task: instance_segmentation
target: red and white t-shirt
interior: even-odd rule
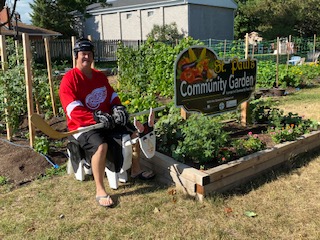
[[[92,69],[92,79],[87,78],[78,68],[73,68],[65,74],[61,82],[59,93],[61,103],[66,115],[68,128],[70,131],[78,129],[78,128],[88,126],[96,123],[93,116],[93,113],[96,109],[111,114],[111,106],[121,104],[121,102],[118,95],[110,85],[106,76],[102,72]]]

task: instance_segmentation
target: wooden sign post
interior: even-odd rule
[[[33,105],[32,84],[31,62],[31,55],[29,38],[28,34],[24,33],[22,35],[24,58],[25,75],[26,85],[27,104],[28,114],[29,135],[30,139],[30,147],[33,147],[34,143],[35,135],[35,131],[34,127],[31,122],[31,116],[34,112]]]
[[[51,99],[53,112],[54,116],[57,116],[56,106],[55,102],[54,89],[52,77],[51,57],[50,53],[49,38],[45,37],[44,40],[46,55],[47,67],[50,90]]]
[[[242,126],[246,126],[248,121],[249,102],[250,101],[245,101],[247,102],[243,102],[240,107],[241,108],[241,112],[240,117],[241,115],[241,119],[240,121]],[[245,59],[248,59],[249,41],[249,37],[248,33],[246,33],[245,40]]]

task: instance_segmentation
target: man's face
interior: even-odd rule
[[[93,61],[93,53],[90,51],[82,51],[78,52],[77,62],[77,66],[81,68],[91,67],[91,65]]]

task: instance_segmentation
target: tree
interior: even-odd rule
[[[176,23],[170,23],[172,24],[158,25],[154,25],[151,31],[147,36],[148,38],[152,38],[155,40],[164,42],[169,41],[175,41],[176,39],[180,39],[184,36],[181,34],[179,34]]]
[[[67,0],[69,1],[61,0],[34,0],[34,3],[31,3],[30,6],[32,10],[31,17],[31,21],[33,25],[62,33],[64,37],[69,37],[77,34],[75,26],[75,17],[69,12],[77,11],[84,16],[87,17],[86,10],[87,6],[93,3],[99,3],[106,4],[106,0]]]
[[[291,35],[305,37],[309,37],[316,33],[320,33],[320,24],[318,20],[320,16],[320,8],[317,0],[307,0],[303,1],[299,0],[237,0],[238,6],[235,19],[235,34],[236,38],[244,38],[245,33],[255,31],[260,33],[264,39],[273,39],[279,36],[286,36]]]

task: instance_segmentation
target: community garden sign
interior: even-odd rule
[[[235,58],[227,62],[219,59],[213,50],[203,46],[192,46],[182,51],[177,58],[175,62],[175,103],[177,107],[182,107],[188,112],[194,111],[203,113],[207,115],[214,115],[235,110],[239,104],[248,100],[255,89],[257,65],[257,60],[249,58],[244,60],[240,60]]]

